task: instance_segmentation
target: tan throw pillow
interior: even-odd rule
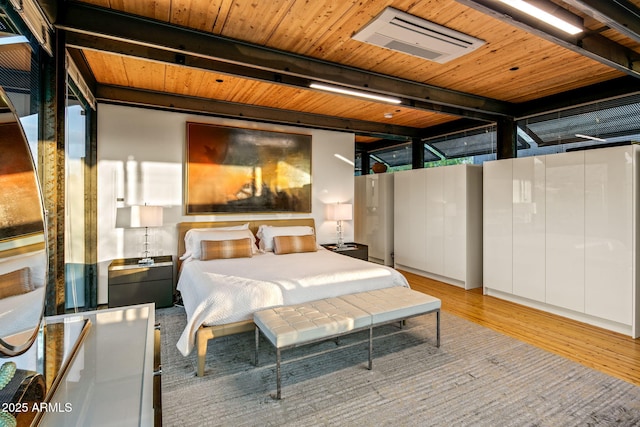
[[[277,236],[273,237],[273,246],[275,254],[285,254],[305,252],[313,252],[317,251],[317,247],[315,237],[314,235],[304,235],[300,236]]]
[[[29,267],[24,267],[24,268],[0,275],[0,298],[4,298],[12,296],[19,295],[30,292],[34,290],[33,284],[31,282],[31,274]]]
[[[253,257],[252,247],[254,246],[250,238],[243,238],[245,239],[227,240],[216,241],[206,240],[201,240],[201,260],[224,259],[234,258]]]

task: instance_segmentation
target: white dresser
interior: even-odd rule
[[[395,265],[399,268],[469,289],[482,287],[482,167],[473,165],[457,165],[451,166],[403,171],[394,173],[394,243]]]

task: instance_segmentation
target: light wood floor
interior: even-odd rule
[[[548,313],[482,294],[481,288],[467,291],[461,288],[403,271],[413,289],[424,292],[441,299],[443,310],[554,353],[640,386],[640,339],[635,340],[626,336]],[[441,338],[446,341],[446,334]]]

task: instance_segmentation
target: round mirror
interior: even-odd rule
[[[30,347],[36,337],[42,320],[46,289],[48,262],[46,227],[42,198],[33,158],[21,124],[4,90],[0,87],[0,162],[0,356],[9,357],[23,353]]]

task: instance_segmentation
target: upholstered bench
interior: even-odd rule
[[[377,290],[357,293],[287,306],[283,306],[262,310],[254,314],[255,332],[255,364],[258,365],[259,336],[261,332],[276,349],[276,363],[277,399],[281,399],[281,350],[339,337],[343,335],[369,329],[369,359],[368,368],[372,370],[373,327],[405,320],[412,317],[435,312],[437,317],[436,332],[436,346],[440,347],[440,315],[441,301],[429,295],[403,287],[393,287]]]

